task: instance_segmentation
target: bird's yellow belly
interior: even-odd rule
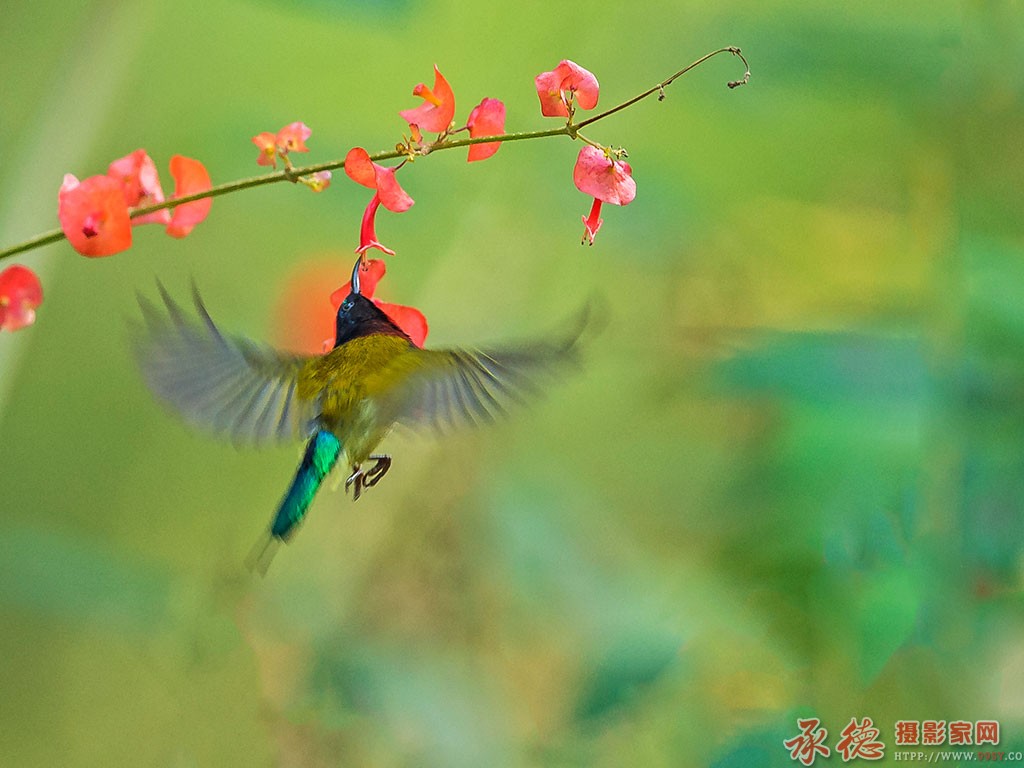
[[[383,419],[375,399],[399,382],[390,379],[401,377],[402,366],[393,366],[395,360],[413,349],[406,339],[394,336],[374,335],[355,339],[308,363],[300,377],[298,392],[299,398],[319,400],[321,424],[339,438],[350,464],[356,466],[364,462],[391,428],[390,421]],[[394,370],[393,376],[385,374]]]

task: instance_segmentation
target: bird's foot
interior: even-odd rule
[[[355,466],[352,473],[345,482],[346,493],[350,486],[354,486],[353,491],[353,501],[358,500],[364,488],[374,487],[390,468],[392,461],[389,455],[371,455],[367,458],[375,460],[374,466],[365,472],[360,466]]]

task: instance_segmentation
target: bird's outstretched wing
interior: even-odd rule
[[[192,290],[197,316],[186,313],[168,294],[162,285],[158,285],[164,306],[159,309],[140,295],[139,300],[145,322],[135,340],[135,351],[146,383],[156,396],[171,406],[190,423],[230,437],[239,443],[300,439],[310,435],[316,416],[316,402],[298,399],[296,391],[301,368],[308,358],[282,353],[241,338],[223,335],[211,319],[196,288]]]
[[[589,320],[594,312],[589,304],[572,323],[570,332],[507,347],[483,350],[444,349],[422,351],[422,363],[407,374],[399,377],[398,386],[378,398],[378,406],[385,418],[414,429],[429,428],[442,432],[458,426],[488,423],[506,414],[508,407],[526,403],[541,395],[545,384],[577,366],[579,361],[579,339],[585,328],[594,326]]]

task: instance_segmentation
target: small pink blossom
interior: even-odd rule
[[[276,144],[277,150],[280,154],[284,155],[290,152],[308,152],[309,148],[305,145],[305,140],[309,138],[312,132],[310,128],[301,122],[293,122],[278,131],[276,138]]]
[[[263,166],[276,166],[277,155],[276,138],[275,134],[268,132],[262,132],[251,139],[259,150],[259,155],[257,159],[257,164]]]
[[[155,164],[144,149],[139,149],[109,164],[107,175],[122,182],[127,203],[130,208],[146,207],[164,202],[165,198]],[[171,219],[170,211],[163,209],[131,220],[133,226],[146,223],[157,223],[166,225]]]
[[[569,60],[563,60],[554,70],[542,73],[535,78],[535,85],[541,104],[542,115],[569,117],[568,107],[572,99],[581,109],[588,110],[596,106],[599,96],[599,83],[592,73]]]
[[[285,126],[276,133],[262,132],[251,138],[260,153],[257,159],[257,165],[276,167],[276,161],[279,157],[287,161],[287,155],[291,152],[308,152],[309,148],[305,145],[305,140],[309,138],[312,132],[308,126],[301,122],[296,121]]]
[[[14,331],[33,324],[36,316],[35,309],[42,303],[43,297],[41,284],[35,273],[29,268],[17,264],[0,271],[0,330]]]

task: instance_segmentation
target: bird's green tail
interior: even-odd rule
[[[274,518],[266,539],[254,554],[253,564],[261,573],[265,573],[279,541],[286,540],[303,518],[324,479],[336,463],[341,453],[341,444],[334,434],[325,430],[320,430],[309,441],[302,461],[291,486],[282,501]]]

